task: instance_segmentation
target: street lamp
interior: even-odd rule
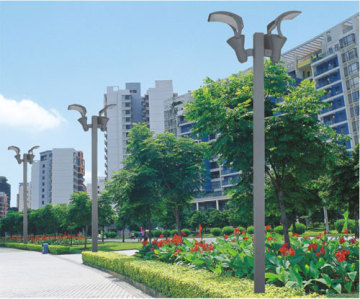
[[[106,131],[106,126],[109,119],[105,115],[106,110],[111,107],[115,106],[115,104],[106,105],[103,109],[99,111],[99,116],[95,115],[91,117],[92,124],[87,124],[87,117],[86,115],[87,111],[85,107],[81,105],[74,104],[68,106],[68,110],[75,110],[79,112],[81,116],[78,120],[82,126],[84,131],[88,131],[90,127],[92,130],[92,252],[97,252],[98,248],[98,199],[97,192],[98,194],[97,185],[97,131],[98,127],[101,131]]]
[[[25,153],[23,154],[23,158],[22,160],[20,154],[20,150],[18,147],[14,146],[10,146],[9,145],[8,150],[12,150],[16,153],[15,157],[18,163],[19,164],[23,163],[23,203],[24,207],[23,208],[23,243],[27,245],[28,233],[28,225],[27,204],[27,163],[32,164],[33,162],[34,157],[33,150],[34,150],[40,147],[39,146],[35,146],[30,149],[27,154]]]
[[[300,11],[289,11],[280,15],[267,25],[267,34],[259,33],[254,33],[253,40],[253,49],[245,49],[244,44],[245,36],[241,34],[243,27],[243,21],[241,17],[233,13],[222,11],[209,14],[208,22],[222,22],[227,24],[234,30],[234,36],[226,42],[233,48],[240,63],[246,62],[249,55],[253,57],[253,142],[253,198],[254,220],[254,250],[255,254],[254,263],[254,293],[265,293],[265,187],[265,144],[264,121],[264,57],[270,57],[271,61],[275,63],[280,61],[282,47],[286,41],[286,37],[282,34],[280,26],[283,20],[291,20],[301,13]],[[270,33],[277,27],[278,34]]]

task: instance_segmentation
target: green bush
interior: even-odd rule
[[[117,235],[117,233],[115,232],[105,232],[104,235],[108,238],[115,238]]]
[[[70,246],[53,245],[49,245],[49,253],[57,255],[62,254],[69,254],[70,252]]]
[[[250,226],[247,228],[247,232],[250,234],[254,234],[254,226]]]
[[[169,230],[165,230],[163,231],[164,237],[170,237],[170,231]]]
[[[244,227],[240,226],[238,228],[240,231],[240,233],[246,230]]]
[[[340,219],[335,222],[335,229],[339,232],[337,233],[342,233],[343,226],[345,221],[344,219]],[[351,219],[348,219],[348,221],[347,228],[349,233],[354,233],[355,229],[355,220]]]
[[[279,234],[283,234],[283,226],[282,225],[278,225],[280,226],[276,226],[274,229],[274,232]]]
[[[296,223],[295,225],[296,229],[296,233],[301,234],[303,234],[306,230],[306,226],[304,224],[300,223]],[[289,229],[290,234],[291,233],[293,229],[293,228],[292,224]]]
[[[160,230],[155,229],[157,230],[152,230],[151,232],[154,237],[158,238],[160,235],[161,233],[162,235],[162,231]]]
[[[231,226],[226,226],[222,228],[222,234],[225,235],[230,235],[234,233],[234,228]]]
[[[191,232],[189,229],[185,228],[181,230],[182,232],[183,233],[187,236],[189,236]]]
[[[214,227],[213,229],[212,227],[210,231],[213,236],[220,236],[220,235],[222,231],[220,228]]]
[[[176,234],[178,234],[178,230],[176,229],[172,229],[174,230],[170,230],[170,237],[171,237]]]
[[[265,294],[256,294],[253,292],[254,284],[252,280],[218,275],[205,270],[195,270],[189,267],[178,265],[171,265],[156,261],[146,261],[136,258],[108,252],[99,252],[95,253],[89,252],[82,252],[82,257],[84,263],[119,273],[119,274],[127,276],[136,281],[140,282],[157,291],[161,292],[164,296],[176,298],[183,298],[187,297],[198,298],[198,297],[205,298],[213,297],[220,298],[262,297],[272,297],[281,298],[298,297],[304,294],[302,291],[285,287],[280,288],[266,283],[265,290]]]

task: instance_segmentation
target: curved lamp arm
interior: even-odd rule
[[[33,146],[28,152],[28,154],[33,155],[33,150],[37,149],[40,147],[38,146]]]
[[[86,115],[87,111],[85,107],[81,105],[75,104],[73,104],[68,106],[68,110],[73,110],[77,111],[81,114],[81,118],[78,119],[78,120],[82,126],[84,130],[84,131],[88,131],[89,127],[89,125],[87,123],[87,119]]]
[[[267,25],[267,34],[271,34],[271,33],[275,28],[276,26],[279,35],[282,37],[284,37],[281,31],[281,22],[284,20],[291,20],[293,19],[300,14],[301,14],[301,11],[288,11],[286,12],[281,14],[274,20]]]
[[[117,105],[115,104],[111,104],[107,105],[102,109],[99,111],[99,116],[105,115],[105,113],[107,110],[108,109],[113,107]]]
[[[21,164],[22,160],[21,162],[20,153],[20,149],[18,147],[14,146],[10,146],[9,145],[8,150],[12,150],[16,152],[16,153],[15,157],[18,163]]]
[[[241,17],[233,13],[224,11],[219,11],[211,13],[210,13],[208,18],[208,22],[222,22],[227,24],[233,29],[235,36],[237,36],[241,35],[241,32],[244,26],[243,21]]]

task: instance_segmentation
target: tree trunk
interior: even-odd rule
[[[285,205],[282,199],[283,195],[283,191],[281,190],[277,192],[278,200],[281,212],[281,221],[283,225],[283,230],[285,243],[287,243],[289,247],[291,246],[290,241],[288,230],[288,222],[286,213],[285,209]]]
[[[85,229],[85,249],[87,249],[87,231],[88,227],[86,224]],[[94,241],[93,239],[92,241]]]
[[[104,243],[104,236],[105,230],[105,226],[103,226],[102,239],[102,243]]]
[[[181,236],[181,228],[180,223],[179,212],[179,208],[177,205],[174,210],[174,214],[176,221],[176,228],[178,232],[178,235]]]
[[[72,246],[72,230],[70,233],[70,246]]]
[[[296,217],[295,210],[293,210],[292,213],[292,227],[293,225],[292,231],[294,235],[296,232]]]
[[[122,232],[122,242],[125,242],[125,227],[123,227]]]
[[[358,240],[359,238],[359,217],[358,213],[355,212],[355,236]]]

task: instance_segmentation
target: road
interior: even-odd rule
[[[83,265],[80,254],[64,255],[57,255],[44,254],[37,252],[6,248],[0,248],[0,298],[108,298],[147,298],[151,297],[127,283],[105,272]]]

